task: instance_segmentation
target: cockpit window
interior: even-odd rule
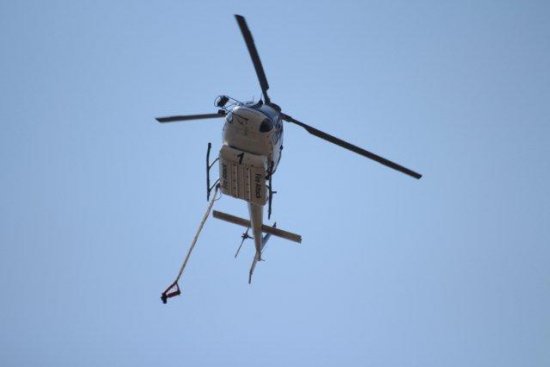
[[[233,113],[231,112],[229,112],[226,117],[226,121],[229,123],[232,123],[233,119]]]
[[[260,126],[260,132],[268,132],[272,130],[273,128],[273,122],[269,119],[267,118],[263,120]]]

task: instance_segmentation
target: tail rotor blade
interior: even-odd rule
[[[244,39],[253,63],[262,91],[265,103],[270,104],[270,99],[267,93],[269,87],[268,83],[262,64],[253,39],[252,35],[247,25],[246,21],[244,17],[240,15],[235,15],[238,24]]]
[[[221,110],[217,112],[219,113],[204,114],[188,115],[181,115],[164,117],[160,117],[156,118],[157,121],[161,123],[177,122],[182,121],[195,120],[204,119],[217,118],[224,117],[226,113],[222,110]]]
[[[238,255],[246,239],[252,238],[252,237],[248,235],[248,234],[250,227],[247,227],[247,229],[245,233],[244,232],[242,236],[242,240],[236,252],[234,257],[237,258]]]
[[[388,167],[398,171],[415,178],[419,179],[423,176],[418,173],[378,155],[340,139],[297,120],[285,114],[283,116],[284,120],[295,124],[304,128],[311,134],[325,140],[344,148],[375,161]]]

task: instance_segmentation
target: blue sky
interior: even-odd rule
[[[544,1],[434,1],[252,2],[24,1],[0,3],[0,122],[0,191],[0,365],[5,366],[50,366],[251,365],[382,366],[546,366],[550,364],[550,195],[550,105],[550,8]],[[254,36],[270,85],[270,97],[292,116],[425,174],[420,182],[316,139],[296,126],[286,126],[284,155],[275,179],[274,218],[281,227],[303,235],[301,246],[272,237],[250,287],[246,278],[254,250],[250,242],[237,260],[233,259],[242,229],[213,219],[208,220],[181,285],[184,295],[163,306],[158,296],[173,279],[205,209],[204,155],[208,141],[220,147],[222,121],[211,120],[160,126],[154,116],[214,112],[213,99],[220,93],[244,100],[261,97],[256,75],[232,14],[244,14]],[[244,203],[224,196],[215,208],[241,216],[247,214]]]

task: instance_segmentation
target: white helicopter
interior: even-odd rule
[[[242,33],[256,72],[262,92],[263,100],[243,103],[224,95],[218,97],[215,102],[217,113],[174,116],[155,118],[161,123],[226,117],[223,129],[223,144],[217,159],[211,163],[209,157],[211,146],[209,142],[207,154],[207,199],[214,188],[220,188],[222,193],[247,201],[250,219],[248,220],[217,211],[212,212],[214,217],[246,227],[247,231],[243,235],[243,241],[248,238],[254,238],[255,253],[249,275],[250,282],[257,262],[262,260],[262,251],[271,234],[301,243],[301,236],[263,224],[264,205],[268,204],[268,219],[271,215],[271,205],[274,192],[271,184],[273,176],[281,159],[283,147],[283,120],[302,127],[311,134],[415,178],[421,178],[421,174],[301,122],[282,112],[281,108],[272,102],[267,92],[269,88],[267,79],[251,33],[243,16],[235,15],[239,27]],[[209,173],[212,166],[218,159],[220,172],[218,181],[211,185]],[[252,229],[252,237],[248,236],[248,229]]]

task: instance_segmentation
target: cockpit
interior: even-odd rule
[[[260,125],[259,130],[261,132],[268,132],[272,130],[274,126],[272,120],[268,119],[270,118],[265,118]]]
[[[274,104],[266,104],[261,100],[256,102],[252,101],[243,103],[226,96],[218,96],[215,102],[216,106],[224,110],[227,114],[225,119],[227,124],[232,124],[236,122],[240,125],[247,126],[247,129],[257,129],[256,131],[260,133],[266,133],[270,132],[274,129],[279,118],[280,108]]]
[[[239,115],[239,112],[235,112],[231,111],[226,115],[225,119],[228,124],[231,124],[235,121],[243,123],[244,122],[250,127],[257,124],[259,132],[264,133],[270,132],[274,128],[274,124],[273,120],[266,116],[266,114],[261,110],[256,108],[251,110],[255,111],[252,119],[248,112],[241,110],[241,114],[246,115],[244,116]],[[258,117],[263,118],[260,123],[256,122],[259,121]],[[255,123],[250,124],[251,121]]]

